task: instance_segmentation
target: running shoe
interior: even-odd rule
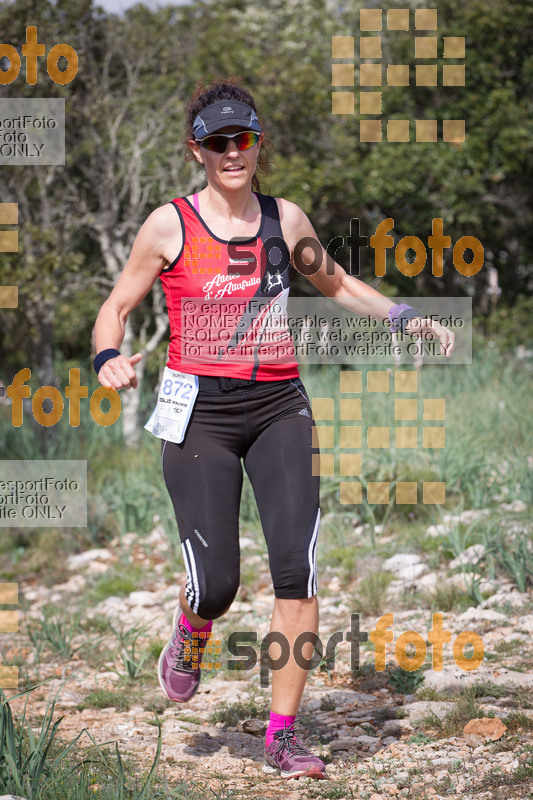
[[[282,778],[297,778],[304,776],[319,779],[325,778],[326,766],[323,761],[309,752],[295,736],[294,726],[295,722],[274,733],[272,743],[265,747],[265,758],[266,762],[263,767],[263,771],[268,774],[279,773]]]
[[[180,624],[182,612],[178,605],[173,620],[173,632],[171,638],[160,654],[158,665],[158,677],[161,688],[169,699],[176,702],[186,702],[192,698],[199,686],[201,674],[200,664],[207,640],[202,644],[202,639],[193,638],[191,633],[184,625]],[[198,659],[193,661],[192,656],[198,652]]]

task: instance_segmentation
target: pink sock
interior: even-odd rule
[[[282,715],[270,712],[270,722],[266,731],[266,746],[268,747],[273,740],[275,732],[289,726],[291,724],[295,721],[297,715]]]
[[[183,613],[178,623],[183,625],[191,632],[210,632],[212,629],[212,621],[210,620],[204,627],[200,628],[193,627],[189,621]]]

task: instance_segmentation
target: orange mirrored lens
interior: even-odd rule
[[[233,139],[239,151],[248,149],[257,143],[259,139],[259,133],[252,131],[245,131],[230,135],[215,135],[207,137],[199,143],[202,147],[211,151],[221,153],[225,152],[229,140]]]

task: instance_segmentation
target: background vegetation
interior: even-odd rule
[[[26,85],[24,64],[16,81],[1,88],[1,97],[57,96],[66,98],[66,167],[3,167],[0,175],[1,201],[19,202],[20,253],[0,256],[0,284],[20,284],[19,312],[3,312],[0,330],[0,379],[7,383],[20,366],[31,366],[36,385],[65,385],[69,365],[81,366],[84,375],[91,374],[89,345],[91,329],[99,307],[122,269],[137,230],[153,208],[172,198],[203,188],[203,172],[183,159],[183,111],[197,80],[238,74],[254,94],[273,145],[271,173],[262,190],[295,201],[308,213],[323,243],[348,234],[350,219],[359,218],[363,234],[371,236],[382,217],[393,217],[395,236],[414,235],[427,240],[433,217],[441,217],[453,244],[463,235],[475,235],[485,246],[485,267],[470,279],[457,273],[447,249],[442,279],[431,276],[430,264],[415,278],[404,277],[390,262],[385,279],[375,279],[373,262],[363,252],[361,277],[390,295],[471,295],[484,332],[504,332],[511,347],[532,339],[532,241],[531,198],[533,156],[530,34],[533,28],[533,7],[524,0],[471,1],[443,0],[438,1],[439,35],[466,37],[466,86],[384,88],[383,118],[465,118],[467,135],[465,143],[359,143],[358,118],[331,114],[331,35],[355,35],[358,54],[359,2],[346,4],[333,0],[202,0],[152,11],[139,4],[120,17],[104,13],[92,0],[19,0],[0,4],[1,39],[21,49],[27,25],[34,24],[48,51],[57,42],[68,42],[79,54],[79,72],[66,87],[53,83],[41,62],[36,86]],[[158,285],[132,317],[123,350],[143,349],[147,382],[155,386],[166,348],[164,299]],[[384,57],[386,63],[409,63],[414,77],[413,30],[388,32],[384,24]],[[316,290],[295,272],[293,293],[312,294]],[[338,260],[348,268],[348,249],[339,249]]]
[[[465,143],[359,143],[357,117],[331,115],[331,35],[355,35],[358,54],[359,2],[346,4],[333,0],[200,0],[151,12],[140,3],[121,16],[107,14],[91,0],[19,0],[0,5],[2,39],[21,49],[28,25],[38,25],[38,38],[49,48],[67,41],[79,54],[79,72],[68,86],[53,83],[41,62],[36,86],[26,85],[24,64],[17,80],[1,88],[2,97],[60,96],[66,98],[66,163],[64,167],[3,167],[0,176],[1,201],[19,202],[19,254],[0,254],[0,284],[19,284],[19,310],[3,310],[0,331],[0,380],[7,386],[18,369],[31,367],[31,385],[66,386],[70,367],[79,367],[90,392],[98,385],[91,366],[90,337],[96,314],[123,267],[136,231],[155,206],[203,187],[203,172],[183,159],[184,109],[197,80],[238,74],[255,95],[272,147],[271,170],[262,190],[298,202],[309,215],[323,243],[349,232],[350,218],[359,217],[363,234],[370,235],[384,216],[394,218],[396,238],[411,234],[427,240],[433,217],[441,217],[453,243],[464,235],[475,235],[485,246],[485,266],[475,277],[461,277],[451,262],[451,249],[446,250],[443,278],[433,278],[429,264],[416,278],[406,278],[390,263],[384,280],[375,278],[372,261],[362,253],[361,278],[389,295],[472,296],[476,323],[472,367],[423,367],[422,395],[448,398],[446,450],[404,457],[392,449],[365,461],[365,480],[410,479],[431,475],[447,481],[447,502],[468,509],[498,502],[500,489],[491,471],[504,478],[508,499],[531,500],[531,466],[526,462],[529,424],[523,413],[530,403],[533,328],[531,195],[533,146],[530,34],[533,28],[533,6],[521,0],[438,1],[439,34],[466,38],[466,86],[384,88],[384,118],[466,118]],[[89,460],[89,528],[69,531],[69,548],[94,544],[120,532],[149,530],[155,511],[176,541],[175,521],[159,472],[159,443],[141,429],[154,401],[168,341],[164,299],[158,284],[131,317],[123,352],[144,352],[140,391],[123,394],[123,427],[99,428],[83,406],[80,428],[69,427],[66,413],[54,428],[41,428],[27,412],[22,428],[11,427],[9,405],[0,405],[2,458],[77,458]],[[387,63],[414,63],[413,32],[388,32],[384,26],[383,54]],[[311,396],[330,396],[339,367],[301,367]],[[361,508],[356,511],[373,525],[410,514],[428,516],[427,507]],[[32,540],[36,545],[36,568],[48,550],[22,530],[2,542],[2,549],[15,563]],[[324,509],[338,510],[339,481],[323,480]],[[388,424],[391,410],[378,403],[364,424]],[[246,483],[242,519],[257,523],[255,504]],[[294,272],[293,293],[315,294],[312,284]],[[65,536],[48,528],[41,533],[54,552]],[[348,269],[348,248],[340,248],[337,258]],[[134,446],[134,458],[122,446]]]
[[[0,254],[0,285],[19,285],[19,309],[0,311],[0,384],[8,385],[19,368],[32,368],[31,386],[54,385],[64,392],[71,366],[79,368],[90,393],[96,388],[90,343],[95,316],[121,271],[138,228],[156,206],[204,187],[203,172],[183,159],[184,109],[197,81],[238,74],[254,94],[272,145],[271,170],[261,190],[297,202],[311,219],[322,242],[350,234],[350,219],[359,218],[362,234],[370,236],[382,218],[393,217],[395,239],[411,234],[427,241],[433,218],[441,217],[453,244],[463,235],[477,236],[485,248],[485,266],[471,279],[459,275],[446,250],[443,278],[433,278],[429,264],[416,278],[406,278],[389,262],[387,276],[376,279],[372,260],[361,253],[361,278],[389,296],[471,296],[475,315],[473,365],[422,366],[417,398],[446,398],[446,448],[364,451],[364,481],[390,481],[390,504],[340,506],[340,478],[322,478],[323,533],[319,547],[322,597],[331,595],[367,616],[381,613],[393,575],[380,564],[396,552],[420,553],[431,570],[443,570],[472,544],[484,544],[484,559],[461,570],[465,585],[439,583],[433,589],[404,591],[394,607],[420,610],[429,623],[432,611],[458,611],[484,601],[483,583],[511,580],[522,593],[533,585],[529,512],[533,497],[532,423],[533,283],[532,5],[526,0],[437,0],[439,35],[466,37],[465,87],[401,87],[382,90],[384,119],[466,119],[465,143],[360,143],[357,117],[331,114],[331,36],[353,34],[358,55],[359,19],[360,0],[200,0],[152,11],[140,4],[120,16],[105,13],[93,0],[4,0],[0,4],[0,40],[21,49],[28,25],[36,25],[47,52],[57,43],[69,43],[79,54],[79,75],[66,87],[51,82],[41,58],[36,86],[26,85],[24,62],[16,82],[0,87],[0,97],[64,97],[66,101],[66,163],[64,167],[1,167],[0,201],[19,203],[19,254]],[[0,693],[0,787],[33,800],[201,798],[238,796],[224,781],[217,791],[196,780],[170,786],[156,771],[161,751],[160,716],[169,705],[156,686],[156,662],[163,643],[139,627],[123,630],[101,615],[87,616],[101,600],[151,586],[155,574],[131,560],[131,531],[143,540],[159,522],[171,543],[161,575],[172,586],[181,567],[177,523],[160,472],[160,442],[142,429],[153,402],[168,343],[164,298],[158,285],[131,316],[122,352],[143,351],[140,390],[123,396],[122,423],[106,429],[95,424],[83,404],[80,427],[70,427],[67,412],[53,429],[36,425],[28,408],[21,428],[12,427],[10,407],[0,398],[0,459],[82,459],[90,465],[87,528],[0,528],[0,579],[54,586],[64,581],[68,555],[90,548],[110,546],[121,555],[112,568],[92,578],[71,607],[43,606],[42,618],[26,621],[27,647],[0,657],[21,666],[22,691],[32,691],[41,666],[57,661],[64,668],[77,653],[94,669],[113,669],[121,676],[115,691],[95,689],[84,696],[81,708],[129,708],[133,702],[152,712],[159,735],[152,765],[142,770],[111,741],[79,753],[73,744],[90,734],[85,728],[69,744],[59,738],[53,697],[37,727],[25,712],[13,715],[4,693]],[[252,489],[245,479],[240,527],[252,543],[243,561],[241,602],[260,591],[257,563],[267,563]],[[446,481],[446,506],[394,504],[394,482]],[[434,735],[459,733],[465,720],[483,713],[477,697],[499,691],[486,685],[473,694],[460,693],[455,716],[423,724]],[[300,369],[310,397],[338,397],[339,365],[324,364]],[[384,63],[409,65],[414,84],[414,32],[389,32],[382,30]],[[424,675],[395,670],[379,677],[363,663],[364,690],[377,688],[377,677],[401,693],[417,691]],[[531,653],[522,638],[496,644],[485,657],[498,663],[513,650],[513,669],[531,672]],[[364,408],[363,443],[368,425],[393,425],[392,397],[382,394]],[[222,705],[217,719],[226,725],[267,712],[253,695],[248,704]],[[530,733],[530,700],[523,696],[506,725]],[[436,536],[428,535],[428,526],[442,524],[444,512],[487,510],[471,523],[449,519]],[[514,774],[515,783],[526,782],[533,774],[530,744],[526,761]],[[294,272],[292,293],[311,296],[314,287]],[[417,0],[382,3],[385,8],[417,8]],[[336,258],[348,269],[348,248],[339,248]],[[432,740],[422,731],[412,738],[414,745]],[[435,690],[421,689],[420,698],[439,699]],[[222,639],[231,623],[221,619],[218,631]],[[335,785],[327,797],[350,796]]]

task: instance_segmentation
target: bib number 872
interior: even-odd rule
[[[169,379],[164,379],[162,390],[162,394],[167,396],[171,395],[174,385],[177,385],[173,394],[174,397],[181,396],[181,398],[186,400],[190,399],[190,395],[193,387],[189,384],[184,384],[184,382],[177,379]],[[185,385],[185,389],[180,394],[180,390]]]

